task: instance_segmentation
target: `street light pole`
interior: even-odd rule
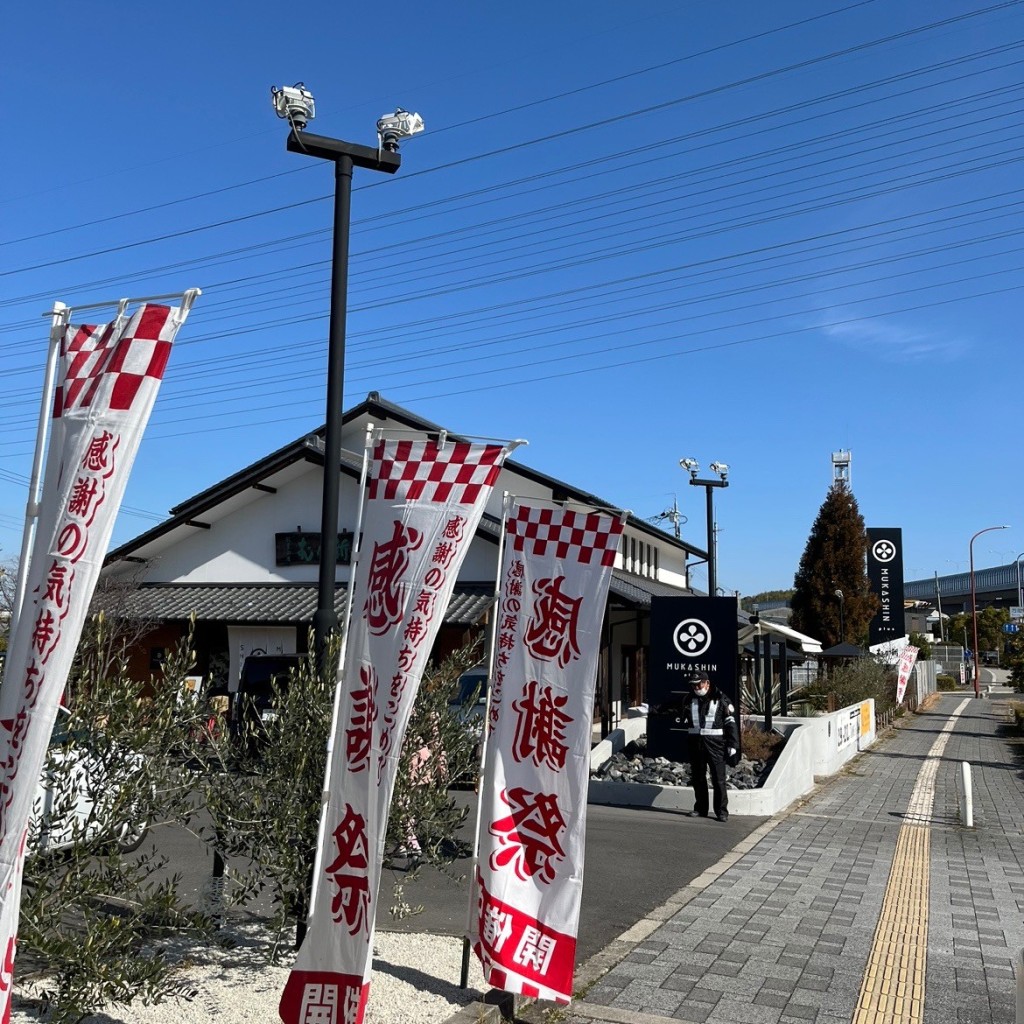
[[[1024,593],[1022,593],[1022,584],[1021,559],[1024,558],[1024,551],[1016,556],[1015,562],[1018,588],[1017,586],[1018,593],[1017,608],[1024,607]]]
[[[724,488],[729,486],[727,477],[729,465],[719,462],[713,462],[709,468],[718,475],[719,479],[699,479],[697,475],[701,466],[696,460],[690,458],[680,459],[679,464],[691,474],[689,484],[706,488],[706,510],[708,573],[708,596],[715,596],[717,583],[717,558],[713,501],[713,488]]]
[[[985,528],[975,533],[970,539],[969,548],[970,580],[972,610],[974,651],[973,655],[974,667],[974,682],[975,698],[980,697],[980,665],[979,661],[976,586],[973,555],[973,543],[978,536],[990,531],[1008,529],[1007,525],[1001,525]]]
[[[840,624],[840,642],[845,644],[845,631],[844,594],[841,589],[836,589],[834,593],[839,602]]]
[[[313,617],[314,649],[319,674],[324,675],[324,659],[330,635],[337,631],[339,622],[335,607],[342,423],[343,414],[349,244],[353,168],[358,167],[393,174],[402,165],[397,140],[410,132],[382,133],[383,118],[377,125],[381,143],[376,149],[304,132],[305,121],[296,123],[293,108],[288,114],[292,129],[287,140],[287,151],[333,162],[335,169],[335,194],[327,370],[326,416],[317,607]]]
[[[940,587],[937,569],[934,572],[937,606],[938,621],[940,633],[940,642],[945,645],[944,626],[942,612]]]

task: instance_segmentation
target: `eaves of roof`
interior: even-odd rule
[[[688,589],[677,587],[656,580],[637,576],[617,569],[613,571],[609,589],[611,595],[632,607],[641,608],[650,608],[652,597],[672,597],[693,596],[694,592]]]
[[[306,434],[170,509],[169,519],[109,552],[104,564],[109,564],[131,555],[133,551],[198,518],[234,495],[260,484],[262,480],[300,460],[322,463],[324,426],[320,426],[316,431]],[[343,421],[348,422],[367,414],[376,421],[388,420],[396,421],[411,429],[432,433],[447,429],[382,398],[377,392],[370,392],[365,400],[344,413]],[[603,499],[510,459],[505,464],[510,470],[551,490],[558,499],[569,499],[600,508],[615,508]],[[659,542],[673,544],[699,559],[708,557],[705,552],[678,539],[637,517],[629,515],[630,527],[657,538]],[[361,456],[343,450],[340,469],[351,476],[359,476],[362,463]],[[464,436],[447,431],[449,438],[467,441]]]

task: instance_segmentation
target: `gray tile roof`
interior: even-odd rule
[[[317,605],[317,583],[213,584],[162,583],[142,585],[129,599],[131,611],[141,618],[181,622],[194,613],[198,620],[237,623],[299,623],[311,621]],[[469,625],[477,623],[487,611],[493,596],[493,585],[484,583],[457,584],[443,622],[450,625]],[[681,596],[691,592],[666,584],[614,570],[610,588],[611,596],[633,607],[650,608],[651,596]],[[347,588],[340,586],[335,590],[335,612],[341,619],[346,612]]]
[[[143,584],[128,601],[132,612],[144,618],[164,620],[184,620],[194,613],[199,620],[238,623],[266,623],[309,622],[317,607],[318,588],[316,584]],[[444,618],[445,624],[468,625],[477,622],[487,610],[493,595],[493,586],[468,584],[457,586]],[[347,589],[339,586],[335,592],[335,611],[341,619],[346,609]]]

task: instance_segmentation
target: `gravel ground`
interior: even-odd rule
[[[192,949],[182,968],[181,979],[197,991],[193,999],[187,1001],[174,999],[155,1006],[109,1007],[106,1012],[87,1017],[81,1024],[183,1024],[187,1022],[214,1021],[218,1024],[279,1024],[278,1004],[290,967],[269,965],[265,934],[238,932],[238,947],[229,951],[212,948]],[[365,1024],[439,1024],[486,991],[478,960],[471,956],[469,986],[465,991],[459,988],[463,940],[454,937],[378,931],[375,935],[373,973]],[[10,1020],[16,1024],[38,1022],[37,1016],[23,1009],[15,1009]]]

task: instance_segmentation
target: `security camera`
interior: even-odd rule
[[[379,147],[384,150],[393,153],[398,151],[400,140],[422,132],[425,126],[422,117],[417,113],[413,113],[397,108],[393,113],[382,115],[377,122],[377,128]]]
[[[305,88],[304,83],[300,82],[291,87],[271,87],[272,100],[275,111],[279,118],[287,119],[295,131],[302,131],[309,121],[315,118],[315,107],[314,98],[311,92]]]
[[[711,471],[719,475],[724,479],[727,476],[729,468],[727,464],[720,462],[712,462],[710,466]]]
[[[700,469],[699,463],[695,459],[689,458],[684,458],[679,461],[679,465],[693,475],[695,475]]]

